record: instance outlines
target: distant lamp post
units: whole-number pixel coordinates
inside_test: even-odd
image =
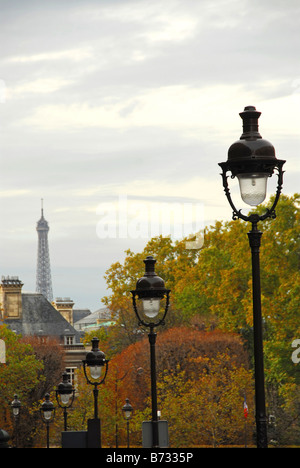
[[[92,349],[86,355],[86,359],[82,361],[83,363],[84,373],[88,384],[92,385],[94,387],[93,391],[94,397],[94,419],[88,419],[88,432],[91,442],[91,448],[101,448],[101,425],[100,420],[98,417],[98,386],[104,383],[107,374],[109,361],[105,358],[105,354],[99,349],[99,339],[95,337],[92,340]]]
[[[158,428],[157,405],[156,370],[155,351],[156,335],[153,328],[163,325],[169,306],[169,298],[170,290],[165,288],[164,280],[155,273],[155,265],[156,261],[152,256],[148,256],[144,261],[145,265],[145,271],[144,276],[137,281],[135,290],[131,291],[132,295],[133,307],[137,317],[139,324],[149,328],[150,357],[151,373],[151,386],[152,408],[152,444],[154,448],[159,446]],[[160,301],[166,296],[165,308],[160,319]],[[142,315],[139,311],[136,302],[136,295],[142,304]]]
[[[98,386],[104,383],[107,374],[109,361],[105,359],[105,355],[99,348],[99,339],[95,337],[92,340],[92,349],[87,353],[85,361],[83,360],[84,373],[88,384],[94,386],[94,418],[98,420]]]
[[[56,399],[59,406],[59,407],[63,409],[64,415],[64,431],[67,431],[67,409],[69,409],[72,405],[74,400],[75,394],[75,390],[72,385],[69,381],[69,377],[67,372],[65,371],[62,375],[62,381],[58,386],[56,390]]]
[[[129,421],[131,418],[132,413],[133,409],[130,403],[128,398],[126,398],[126,402],[122,409],[127,425],[127,448],[131,447],[130,446],[129,439]]]
[[[13,417],[14,417],[15,437],[15,447],[18,448],[19,435],[18,431],[18,427],[20,412],[21,406],[22,406],[17,394],[15,394],[14,397],[14,399],[11,404]]]
[[[262,138],[259,132],[258,120],[261,114],[252,106],[248,106],[240,114],[243,121],[243,133],[238,141],[232,144],[228,151],[228,160],[219,164],[223,170],[222,175],[224,190],[229,203],[233,211],[233,220],[241,219],[252,223],[252,229],[248,234],[252,257],[253,318],[254,330],[255,387],[257,441],[257,448],[267,448],[267,422],[265,404],[262,325],[260,275],[259,251],[262,233],[257,227],[257,223],[268,218],[276,218],[275,210],[280,196],[283,180],[283,172],[282,168],[285,161],[277,159],[275,155],[275,150],[272,144]],[[256,206],[263,202],[266,196],[267,184],[268,180],[273,174],[276,169],[278,178],[276,194],[272,206],[262,215],[255,213],[247,216],[235,207],[229,190],[227,172],[231,173],[231,178],[238,177],[241,197],[245,203],[251,206]]]
[[[50,400],[50,396],[48,392],[45,396],[45,400],[42,404],[40,408],[40,412],[42,420],[46,425],[47,437],[47,448],[49,448],[49,429],[50,423],[54,420],[55,412],[55,408],[53,404]]]
[[[18,399],[18,395],[16,393],[14,396],[14,399],[11,404],[12,410],[13,415],[16,420],[19,417],[20,413],[21,403]]]

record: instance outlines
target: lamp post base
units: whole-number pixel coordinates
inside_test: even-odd
[[[158,430],[158,443],[157,447],[162,448],[168,448],[169,446],[168,422],[164,420],[160,420],[156,422]],[[153,421],[144,421],[142,424],[142,444],[143,448],[153,448]]]
[[[101,428],[100,419],[89,419],[88,421],[87,442],[87,448],[101,448]]]

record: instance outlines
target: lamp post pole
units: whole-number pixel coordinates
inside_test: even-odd
[[[88,433],[90,434],[90,448],[101,448],[101,432],[100,421],[98,417],[98,395],[99,393],[98,386],[104,383],[107,373],[109,360],[105,359],[105,355],[99,348],[99,339],[95,336],[92,340],[92,349],[87,354],[85,360],[81,361],[83,362],[84,373],[88,384],[93,385],[94,405],[94,419],[88,421],[89,427]],[[105,368],[104,375],[103,374],[103,368]]]
[[[163,324],[169,307],[169,298],[170,290],[166,289],[163,279],[157,276],[155,272],[155,265],[156,261],[152,256],[148,256],[144,261],[145,265],[145,271],[144,276],[140,278],[137,282],[135,290],[131,291],[132,295],[133,307],[137,317],[139,324],[144,326],[150,329],[148,336],[150,347],[150,361],[151,383],[152,417],[152,447],[159,447],[158,419],[157,414],[157,393],[156,370],[156,358],[155,354],[156,334],[153,329]],[[166,297],[166,302],[164,312],[161,318],[158,318],[160,310],[160,300]],[[144,319],[141,316],[136,303],[136,296],[141,300],[142,304]],[[145,320],[150,318],[150,322]]]
[[[150,347],[150,358],[151,380],[151,390],[152,410],[152,414],[153,436],[153,446],[158,448],[159,444],[158,428],[157,405],[157,391],[156,368],[156,355],[155,351],[156,339],[156,334],[152,325],[150,331],[148,335]]]
[[[53,404],[50,400],[50,395],[47,393],[45,396],[45,400],[42,404],[40,408],[40,411],[43,422],[46,424],[47,442],[47,448],[49,448],[49,442],[50,422],[52,422],[53,421],[55,413],[55,409]]]
[[[71,407],[73,403],[75,395],[75,390],[72,385],[69,381],[69,377],[67,372],[65,371],[62,376],[63,380],[62,381],[58,386],[56,392],[56,399],[59,406],[59,407],[63,409],[64,421],[64,430],[67,431],[67,409]]]
[[[264,360],[263,357],[263,335],[262,324],[261,301],[260,267],[260,248],[262,233],[257,227],[257,223],[252,223],[252,230],[248,234],[249,242],[251,250],[252,266],[252,286],[253,308],[254,349],[255,375],[256,415],[257,437],[258,445],[263,448],[267,448],[268,444],[267,439],[267,422],[265,400]]]
[[[130,420],[133,409],[130,403],[128,398],[126,398],[126,402],[122,409],[124,416],[126,420],[127,430],[127,448],[131,447],[130,446],[129,439],[129,420]]]
[[[252,261],[252,289],[253,311],[254,347],[256,426],[257,448],[268,448],[267,433],[267,424],[265,395],[262,316],[261,309],[260,257],[260,248],[262,233],[258,228],[257,223],[266,219],[276,217],[275,211],[281,192],[283,180],[283,172],[282,167],[285,161],[277,159],[275,155],[275,150],[272,144],[261,137],[258,127],[258,120],[261,114],[252,106],[247,106],[240,115],[243,120],[243,133],[238,141],[232,144],[228,151],[228,161],[219,164],[223,170],[222,175],[224,190],[229,203],[233,210],[233,220],[240,219],[251,222],[252,228],[248,235]],[[235,207],[229,190],[227,172],[231,172],[231,178],[238,177],[240,186],[241,196],[244,202],[251,206],[256,206],[263,202],[266,196],[267,179],[273,175],[275,168],[277,171],[278,181],[276,194],[272,206],[262,215],[255,213],[247,216]]]
[[[14,418],[15,440],[15,447],[18,448],[19,436],[19,430],[18,426],[20,414],[20,410],[22,405],[18,398],[18,396],[16,393],[14,396],[14,399],[11,404],[13,414]]]
[[[87,382],[94,387],[93,391],[94,397],[94,419],[98,419],[98,386],[104,383],[107,374],[109,361],[105,359],[105,356],[103,352],[99,350],[99,339],[95,337],[92,340],[92,350],[86,354],[86,358],[83,362],[84,372]],[[105,366],[105,372],[103,377],[102,375],[102,371]]]

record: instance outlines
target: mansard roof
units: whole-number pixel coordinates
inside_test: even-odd
[[[2,322],[18,334],[25,336],[31,335],[56,337],[63,341],[63,336],[71,335],[75,336],[75,340],[78,344],[80,341],[80,335],[74,328],[52,305],[42,294],[36,293],[22,293],[22,317],[18,319],[6,319]]]

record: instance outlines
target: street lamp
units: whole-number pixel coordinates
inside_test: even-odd
[[[281,192],[283,180],[283,172],[282,168],[285,161],[277,159],[275,155],[275,150],[272,144],[262,138],[259,132],[258,121],[261,114],[252,106],[247,106],[240,114],[243,121],[243,133],[238,141],[232,144],[228,151],[228,158],[226,162],[219,163],[222,169],[223,187],[229,203],[233,211],[233,220],[241,219],[252,223],[252,228],[248,235],[252,258],[252,279],[254,342],[255,384],[257,447],[267,449],[267,422],[265,404],[262,325],[261,304],[260,271],[259,254],[262,232],[258,230],[257,223],[266,219],[276,217],[275,211]],[[277,173],[277,189],[273,203],[262,216],[257,213],[245,215],[235,207],[229,190],[227,172],[231,172],[231,178],[238,178],[242,200],[250,206],[256,206],[263,202],[266,196],[267,181],[273,174],[275,169]]]
[[[127,448],[129,448],[129,419],[131,418],[131,414],[133,410],[133,409],[130,403],[129,402],[129,398],[126,398],[126,402],[122,409],[124,416],[125,420],[126,418],[127,428]]]
[[[151,386],[152,408],[152,447],[159,447],[157,408],[156,370],[155,353],[156,333],[154,333],[154,328],[163,325],[169,306],[169,298],[170,290],[166,289],[163,279],[158,276],[155,272],[155,265],[156,261],[152,256],[148,256],[144,261],[145,265],[145,271],[144,276],[137,281],[135,290],[131,291],[134,311],[135,311],[139,324],[149,328],[150,357],[151,373]],[[160,318],[160,301],[166,296],[166,301],[164,311]],[[142,315],[139,311],[136,302],[136,296],[141,300],[142,306]]]
[[[124,406],[122,408],[123,413],[126,420],[127,426],[127,448],[129,448],[129,420],[130,420],[133,409],[130,403],[128,398],[126,398],[126,402]]]
[[[45,400],[42,404],[40,408],[40,412],[42,420],[46,425],[47,437],[47,448],[49,448],[49,426],[52,421],[53,421],[55,414],[55,409],[53,404],[50,400],[50,396],[48,392],[45,396]]]
[[[14,396],[14,399],[11,404],[13,414],[14,418],[16,418],[17,419],[20,413],[21,403],[18,399],[18,395],[16,393]]]
[[[18,445],[18,425],[20,413],[20,410],[21,406],[22,406],[17,394],[15,394],[14,397],[14,399],[11,404],[13,416],[14,417],[15,429],[15,446],[17,449]]]
[[[64,413],[64,430],[67,431],[67,409],[71,407],[73,403],[75,395],[75,390],[72,385],[69,381],[69,377],[67,372],[65,371],[62,375],[62,381],[58,386],[56,390],[56,399],[59,406],[59,407],[63,409]]]
[[[98,395],[98,386],[104,383],[107,374],[109,361],[105,359],[105,354],[99,350],[99,339],[95,337],[92,340],[92,349],[87,353],[86,358],[83,362],[84,372],[86,379],[88,383],[94,386],[94,418],[98,420],[98,405],[97,401]],[[102,374],[104,369],[104,375]]]

